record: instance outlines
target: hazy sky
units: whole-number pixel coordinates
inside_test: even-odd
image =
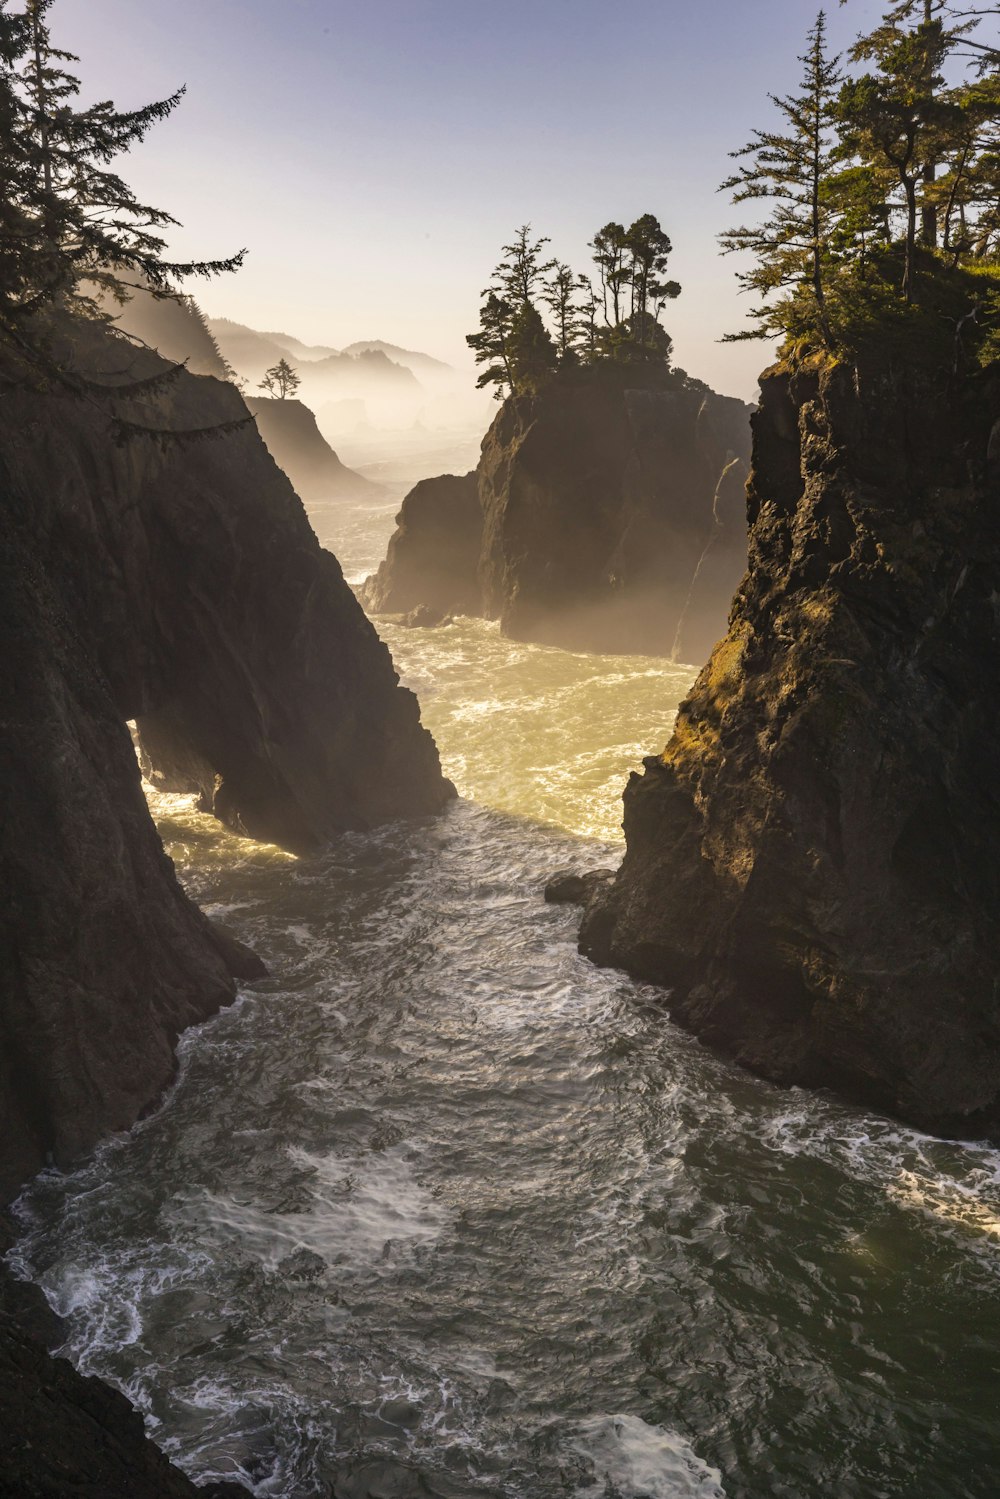
[[[206,312],[334,345],[377,336],[455,361],[467,358],[462,335],[476,326],[479,298],[502,244],[522,221],[549,235],[558,257],[589,271],[587,241],[602,223],[656,213],[675,244],[670,270],[684,290],[665,315],[677,362],[723,391],[749,397],[769,352],[763,344],[721,346],[720,335],[741,325],[745,300],[738,295],[732,257],[719,258],[714,237],[737,219],[727,197],[715,190],[730,168],[727,153],[770,119],[766,95],[796,86],[804,35],[816,15],[812,0],[634,0],[627,6],[581,0],[183,0],[56,0],[51,16],[54,42],[80,54],[85,94],[133,107],[187,84],[186,100],[122,167],[135,190],[183,221],[174,246],[179,255],[215,256],[248,246],[247,264],[239,274],[196,290]],[[875,0],[828,6],[833,40],[842,45],[882,10]]]

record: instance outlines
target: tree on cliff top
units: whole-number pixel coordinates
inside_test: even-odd
[[[768,95],[784,120],[784,130],[756,131],[747,145],[730,154],[742,163],[720,188],[732,192],[734,203],[766,199],[775,206],[764,224],[736,227],[719,236],[724,253],[751,251],[757,264],[737,276],[745,289],[760,294],[764,302],[750,314],[758,326],[734,338],[770,337],[784,329],[785,309],[766,302],[775,290],[790,287],[811,297],[816,322],[827,345],[833,342],[826,305],[826,277],[832,256],[831,242],[835,218],[828,191],[834,160],[834,109],[841,78],[838,58],[827,55],[825,14],[821,10],[807,37],[807,51],[800,59],[805,69],[799,94],[786,97]]]
[[[301,378],[285,358],[281,358],[277,364],[266,371],[259,388],[266,390],[270,396],[283,400],[295,394],[301,384]]]
[[[574,274],[569,264],[542,257],[548,238],[531,239],[531,225],[522,225],[511,244],[503,247],[503,258],[494,269],[492,283],[483,292],[479,331],[466,336],[477,362],[486,366],[477,379],[477,388],[493,385],[498,400],[506,393],[534,393],[560,369],[611,362],[645,362],[669,367],[672,343],[659,321],[665,304],[680,294],[680,285],[665,275],[672,244],[654,214],[641,215],[629,228],[611,221],[598,231],[590,243],[600,275],[600,300],[588,276]],[[536,297],[550,311],[554,334],[547,328],[536,305]]]
[[[116,157],[143,140],[151,127],[174,111],[184,91],[132,111],[119,111],[110,100],[84,108],[78,107],[79,80],[64,67],[78,59],[52,45],[46,19],[53,0],[28,0],[23,10],[13,12],[9,0],[0,0],[0,336],[18,348],[29,363],[41,367],[46,361],[37,340],[37,313],[56,303],[88,316],[102,316],[93,289],[124,301],[130,289],[140,284],[160,295],[176,296],[175,281],[186,276],[212,276],[237,268],[244,251],[223,260],[180,262],[168,259],[163,231],[177,222],[169,213],[141,202],[110,166]]]
[[[858,39],[848,54],[853,70],[840,81],[822,49],[823,14],[810,34],[804,95],[776,102],[793,128],[787,135],[758,133],[740,155],[754,154],[754,163],[726,182],[738,201],[757,196],[771,200],[771,215],[760,225],[731,231],[722,237],[723,250],[750,249],[758,263],[740,278],[765,301],[753,314],[758,328],[735,337],[784,335],[786,350],[824,348],[850,352],[863,345],[958,369],[974,348],[978,359],[996,358],[1000,343],[1000,49],[971,34],[987,14],[1000,15],[1000,7],[945,0],[895,0],[872,31]]]

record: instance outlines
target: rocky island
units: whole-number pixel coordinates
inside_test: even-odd
[[[696,662],[704,658],[725,628],[729,603],[746,566],[745,482],[750,445],[750,407],[669,370],[614,365],[562,372],[535,392],[507,398],[484,439],[476,474],[423,481],[404,501],[386,559],[361,592],[366,607],[374,614],[425,609],[433,617],[461,612],[498,620],[505,636],[574,650],[671,656]]]
[[[750,1067],[780,1082],[830,1086],[927,1129],[993,1135],[1000,1129],[999,885],[991,850],[1000,836],[991,765],[999,702],[996,573],[1000,558],[1000,372],[994,365],[960,383],[877,364],[853,367],[818,359],[802,368],[776,367],[762,378],[749,492],[750,569],[734,605],[730,627],[681,707],[669,745],[631,780],[625,794],[626,855],[616,880],[593,897],[583,925],[580,948],[594,958],[671,987],[671,1015]]]

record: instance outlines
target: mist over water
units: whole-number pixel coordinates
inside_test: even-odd
[[[23,1198],[19,1260],[69,1321],[68,1351],[82,1369],[114,1380],[140,1405],[157,1440],[196,1478],[241,1476],[261,1497],[375,1493],[378,1463],[411,1462],[422,1478],[400,1494],[765,1499],[994,1496],[1000,1437],[1000,1155],[984,1147],[935,1141],[817,1095],[771,1088],[719,1060],[669,1023],[664,994],[588,964],[575,952],[576,913],[541,902],[541,886],[553,869],[618,861],[622,783],[644,754],[660,749],[693,670],[639,658],[589,657],[503,641],[493,625],[462,619],[437,631],[384,630],[463,798],[442,818],[346,837],[318,858],[301,859],[235,838],[177,796],[152,798],[161,829],[190,893],[260,951],[272,974],[217,1019],[182,1039],[180,1080],[157,1114],[105,1146],[75,1174],[44,1173]],[[356,581],[382,558],[400,491],[362,505],[317,506],[313,523]]]

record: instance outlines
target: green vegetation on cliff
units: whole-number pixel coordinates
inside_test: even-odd
[[[646,364],[663,369],[670,365],[671,340],[659,321],[666,303],[680,295],[681,286],[664,275],[673,245],[654,215],[646,213],[627,228],[613,221],[599,229],[590,243],[598,275],[598,287],[585,275],[574,275],[570,265],[542,257],[547,238],[531,241],[531,225],[521,225],[512,243],[504,246],[490,285],[484,290],[478,331],[466,337],[478,363],[485,365],[476,385],[494,385],[496,397],[536,394],[558,371],[585,365]],[[551,332],[537,307],[540,301],[551,313]]]
[[[770,206],[762,221],[738,226],[720,236],[724,252],[750,251],[756,262],[738,278],[761,301],[751,314],[752,326],[732,338],[781,338],[788,355],[823,350],[850,357],[875,347],[956,373],[997,357],[1000,338],[1000,50],[981,39],[976,27],[996,9],[957,7],[944,0],[899,0],[849,51],[847,73],[828,51],[823,11],[808,34],[799,93],[771,99],[781,119],[778,128],[756,131],[747,145],[734,153],[739,169],[722,184],[738,203],[761,200]]]
[[[0,0],[0,341],[20,355],[28,379],[43,376],[80,390],[85,382],[56,360],[46,342],[46,313],[56,307],[94,318],[108,316],[101,296],[122,302],[137,288],[176,298],[175,281],[191,275],[211,276],[237,268],[244,252],[222,260],[177,262],[167,259],[164,232],[176,222],[169,213],[141,202],[110,165],[174,110],[184,91],[131,111],[119,111],[110,100],[81,108],[78,103],[79,80],[65,68],[78,59],[53,45],[46,19],[53,0],[27,0],[22,10],[12,10],[8,0]]]

